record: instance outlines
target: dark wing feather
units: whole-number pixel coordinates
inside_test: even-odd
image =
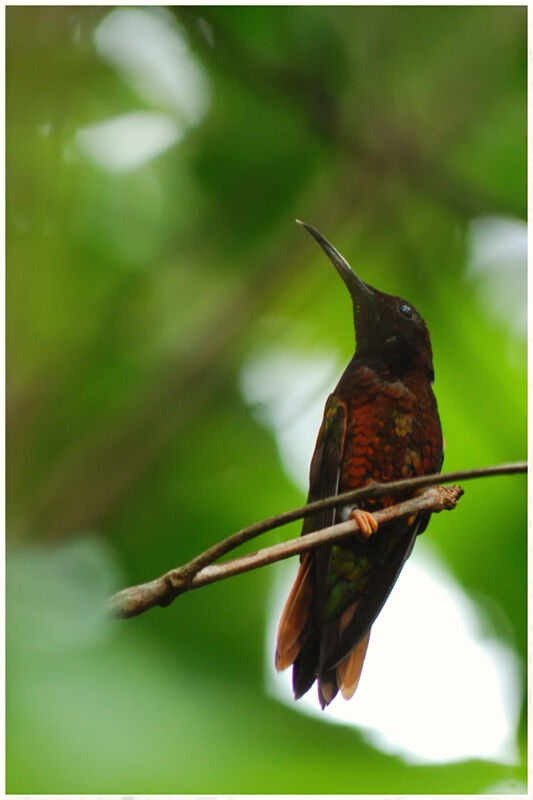
[[[337,493],[340,478],[346,431],[346,405],[331,394],[326,403],[323,421],[319,432],[310,470],[310,483],[308,502],[312,502]],[[323,608],[327,598],[327,577],[329,565],[329,547],[325,546],[314,551],[313,562],[315,595],[314,599],[315,607],[307,620],[306,629],[302,638],[303,646],[294,663],[293,674],[293,688],[297,699],[306,692],[315,680],[319,661],[320,634],[317,624],[319,610]],[[303,524],[302,535],[334,524],[336,517],[336,509],[326,509],[306,518]]]
[[[345,403],[331,394],[327,399],[322,423],[319,431],[310,469],[310,483],[308,497],[308,502],[312,502],[337,493],[340,477],[345,440],[347,411]],[[336,509],[329,508],[305,518],[302,533],[308,533],[333,523]]]
[[[323,421],[319,432],[310,470],[310,483],[308,502],[313,502],[338,493],[346,433],[346,421],[347,415],[346,404],[330,394],[326,403]],[[329,545],[315,550],[316,599],[318,612],[322,609],[326,601],[327,578],[329,566]],[[337,509],[328,508],[304,519],[302,535],[335,524]]]

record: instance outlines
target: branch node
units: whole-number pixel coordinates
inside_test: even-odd
[[[455,508],[459,499],[465,493],[462,487],[458,485],[452,485],[444,487],[446,486],[439,487],[441,490],[443,502],[443,509],[450,510]]]
[[[160,579],[165,586],[165,590],[161,598],[158,603],[161,607],[166,607],[178,596],[188,590],[192,576],[188,575],[186,570],[182,568],[177,568],[171,570],[163,575]]]

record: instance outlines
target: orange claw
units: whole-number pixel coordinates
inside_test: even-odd
[[[378,528],[378,523],[370,512],[359,509],[353,509],[350,513],[350,517],[356,521],[359,526],[361,534],[366,538],[367,538],[373,533],[377,532]]]

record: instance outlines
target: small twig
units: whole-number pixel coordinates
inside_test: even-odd
[[[159,578],[152,581],[125,589],[115,594],[109,601],[109,611],[113,616],[125,618],[138,615],[156,605],[165,606],[180,594],[190,589],[228,577],[318,546],[321,542],[312,543],[326,531],[326,537],[334,538],[347,534],[340,529],[342,525],[350,525],[348,534],[357,529],[352,521],[304,536],[297,539],[215,567],[207,568],[215,560],[241,544],[262,533],[322,509],[345,505],[367,498],[399,493],[403,491],[458,480],[527,472],[527,462],[518,462],[470,470],[441,474],[436,474],[382,484],[376,484],[315,502],[300,508],[274,516],[241,530],[205,551],[183,566],[169,571]],[[382,522],[394,517],[402,504],[375,512],[377,520]],[[407,503],[417,503],[427,496],[425,492]],[[392,514],[384,518],[377,515]]]
[[[351,519],[344,522],[293,539],[226,562],[220,565],[210,565],[200,570],[195,576],[185,579],[182,567],[166,573],[158,579],[123,590],[111,598],[109,610],[113,616],[122,618],[139,615],[155,605],[167,605],[181,593],[276,562],[328,543],[338,540],[359,530],[359,526],[355,520]],[[437,513],[442,510],[454,508],[463,491],[461,487],[456,486],[448,487],[439,486],[426,488],[422,494],[401,503],[376,511],[373,515],[378,523],[382,524],[421,511],[429,511]]]

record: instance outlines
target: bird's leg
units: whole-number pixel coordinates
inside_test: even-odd
[[[340,520],[345,521],[351,519],[355,520],[359,527],[359,531],[355,531],[355,535],[360,537],[364,540],[368,538],[378,530],[378,523],[372,514],[368,511],[356,507],[344,506],[340,511]]]
[[[356,521],[359,526],[360,532],[365,539],[369,537],[378,530],[378,523],[372,514],[368,511],[356,508],[355,508],[350,511],[349,517]]]

